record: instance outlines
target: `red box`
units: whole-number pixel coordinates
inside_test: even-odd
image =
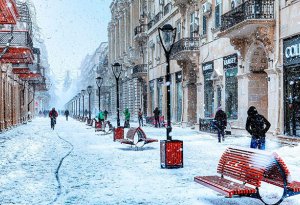
[[[124,127],[117,127],[119,128],[114,128],[113,137],[113,141],[115,141],[119,139],[124,139]]]
[[[176,168],[182,168],[183,166],[183,141],[179,140],[161,140],[160,143],[160,150],[161,164],[161,168],[165,168],[169,169]]]

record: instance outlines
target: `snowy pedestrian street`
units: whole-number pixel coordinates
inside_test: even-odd
[[[83,123],[72,119],[66,122],[64,117],[59,117],[54,131],[50,129],[50,120],[46,118],[37,118],[30,122],[0,135],[0,205],[7,205],[16,204],[20,205],[73,204],[80,205],[151,204],[192,205],[197,204],[226,205],[262,204],[259,200],[246,198],[225,198],[216,192],[193,181],[195,176],[216,175],[217,164],[224,150],[229,146],[237,146],[248,147],[251,139],[247,137],[227,137],[224,142],[218,143],[216,137],[208,134],[201,134],[197,131],[189,128],[173,127],[173,139],[184,140],[184,168],[178,169],[160,169],[160,150],[159,143],[152,143],[144,146],[142,150],[137,151],[129,146],[113,141],[112,134],[104,135],[87,126]],[[275,151],[283,158],[291,172],[293,180],[300,181],[300,147],[283,146],[272,140],[267,140],[266,149],[271,152]],[[165,128],[143,127],[147,137],[161,140],[165,139]],[[300,196],[294,196],[284,200],[283,205],[295,205],[300,204]],[[263,187],[271,200],[276,190],[267,187]],[[131,123],[132,128],[137,125],[135,123]]]

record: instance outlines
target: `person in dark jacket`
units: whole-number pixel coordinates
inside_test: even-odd
[[[224,131],[227,125],[227,117],[225,112],[224,112],[220,107],[216,113],[214,120],[215,120],[215,127],[217,128],[218,132],[218,141],[220,144],[221,140],[221,136],[224,142],[225,138],[224,137]]]
[[[155,127],[160,127],[160,120],[159,122],[160,110],[158,108],[157,106],[153,112],[154,113]]]
[[[108,111],[106,110],[104,110],[103,114],[104,112],[104,119],[107,120],[108,115]]]
[[[251,141],[250,148],[265,150],[265,140],[266,134],[269,129],[271,125],[269,121],[263,116],[259,114],[258,115],[257,109],[253,106],[252,106],[248,109],[247,113],[248,115],[246,123],[246,129],[250,134],[252,138],[251,137]]]
[[[65,110],[64,114],[66,117],[66,121],[68,121],[69,111],[70,110]]]

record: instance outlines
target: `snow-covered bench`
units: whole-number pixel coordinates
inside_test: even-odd
[[[134,145],[136,147],[142,147],[147,144],[154,142],[158,142],[158,140],[156,139],[147,138],[146,135],[143,130],[139,127],[137,128],[130,128],[127,133],[126,136],[127,137],[123,139],[119,139],[116,141],[118,141],[122,144]]]
[[[280,204],[285,198],[299,194],[300,194],[300,182],[291,181],[290,173],[284,161],[275,153],[269,153],[265,151],[233,147],[229,147],[223,154],[218,165],[217,172],[222,176],[198,176],[194,177],[194,181],[212,189],[230,198],[237,196],[242,196],[260,199],[265,204],[267,204],[261,195],[259,190],[262,182],[264,182],[283,188],[283,192],[281,197],[275,204]]]

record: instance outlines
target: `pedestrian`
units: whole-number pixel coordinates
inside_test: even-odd
[[[69,112],[68,108],[67,110],[65,110],[64,114],[66,117],[66,121],[68,121]]]
[[[251,137],[251,141],[250,148],[265,150],[265,140],[266,134],[269,129],[271,125],[269,121],[262,115],[258,114],[257,109],[253,106],[252,106],[248,109],[247,113],[248,115],[246,123],[246,130],[250,133]]]
[[[154,113],[155,127],[160,127],[160,122],[159,118],[160,114],[160,111],[157,106],[153,112]]]
[[[85,118],[88,114],[88,110],[86,108],[84,112]]]
[[[221,143],[221,137],[223,141],[225,140],[224,133],[224,131],[227,125],[227,118],[226,113],[221,109],[223,108],[219,108],[217,112],[216,113],[214,120],[214,125],[218,132],[218,142]]]
[[[130,120],[130,113],[128,108],[126,108],[124,112],[125,120],[124,124],[124,128],[129,128],[130,126],[130,122],[129,124]]]
[[[139,109],[138,115],[139,127],[143,126],[143,111],[142,113],[141,108],[139,108]]]
[[[97,118],[100,123],[102,124],[104,121],[104,113],[100,110],[96,118]]]
[[[104,119],[107,120],[108,115],[108,111],[106,110],[104,110]]]

